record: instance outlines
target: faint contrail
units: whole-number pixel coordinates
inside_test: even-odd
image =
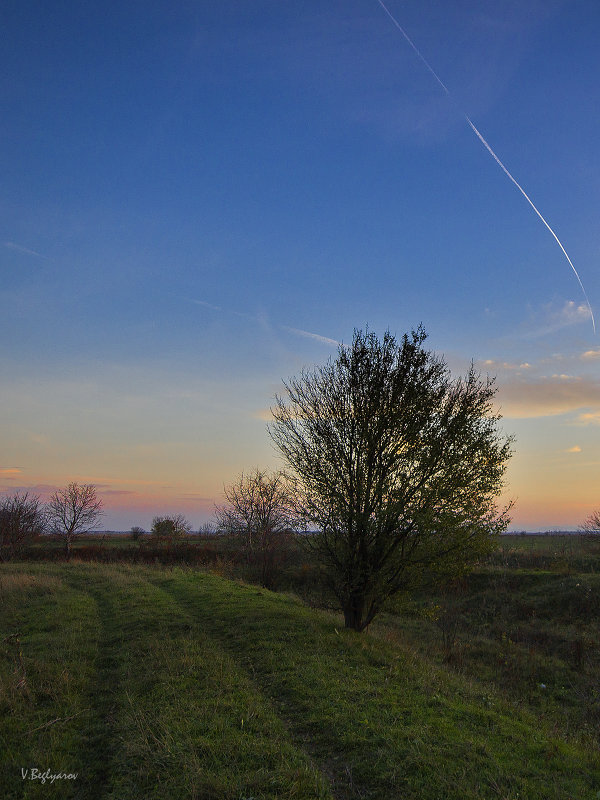
[[[281,328],[291,333],[308,338],[313,339],[321,343],[334,346],[339,346],[341,343],[334,339],[292,327],[282,325]]]
[[[581,279],[566,250],[555,232],[525,191],[503,163],[466,113],[461,111],[466,121],[481,143],[511,181],[519,190],[556,241],[573,271],[582,291],[590,313],[594,334],[596,333],[594,314],[589,300]],[[453,99],[449,90],[422,54],[397,20],[382,1],[378,0],[379,4],[393,23],[403,36],[421,61],[450,99]]]
[[[37,252],[22,246],[10,241],[3,242],[4,247],[23,253],[29,255],[48,260],[47,257]]]

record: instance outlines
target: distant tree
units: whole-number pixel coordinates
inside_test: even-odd
[[[281,559],[287,540],[292,532],[296,530],[300,522],[295,505],[293,486],[283,470],[272,473],[256,468],[250,474],[242,473],[236,482],[224,488],[227,504],[215,507],[215,512],[218,528],[222,532],[238,536],[242,542],[249,563],[259,563],[261,584],[268,587],[273,585],[277,564]]]
[[[132,526],[130,530],[130,536],[134,541],[138,541],[142,536],[146,534],[146,532],[143,527],[137,526]]]
[[[153,520],[151,532],[153,536],[159,539],[166,540],[170,542],[189,534],[192,532],[192,527],[189,521],[181,514],[173,514],[175,515],[156,516]]]
[[[28,492],[22,493],[17,493],[0,499],[0,561],[4,561],[19,555],[25,546],[44,532],[46,521],[44,511],[38,496],[30,496]]]
[[[216,526],[212,521],[207,521],[201,525],[198,531],[199,535],[209,537],[215,535],[216,531]]]
[[[77,536],[90,532],[95,529],[102,515],[102,501],[97,497],[96,488],[93,484],[79,484],[73,481],[65,488],[57,491],[52,494],[46,508],[49,530],[54,535],[63,539],[65,544],[65,551],[67,559],[71,557],[72,543]]]
[[[509,507],[498,513],[494,500],[500,490],[512,439],[501,439],[496,428],[499,416],[492,413],[493,379],[482,380],[472,367],[464,378],[452,380],[444,360],[423,349],[426,334],[421,327],[399,342],[387,331],[381,341],[371,332],[355,331],[351,347],[340,346],[336,359],[288,381],[286,399],[277,397],[269,433],[296,476],[299,507],[308,526],[318,528],[318,533],[307,538],[326,571],[328,582],[343,608],[346,627],[363,630],[393,595],[424,580],[458,575],[469,563],[495,546],[495,534],[507,528]]]
[[[590,515],[580,527],[583,532],[592,535],[600,535],[600,510],[592,512]]]

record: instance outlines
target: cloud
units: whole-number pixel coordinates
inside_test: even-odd
[[[183,493],[179,496],[186,502],[191,501],[200,503],[206,505],[214,502],[214,498],[205,496],[198,493],[192,492],[186,492],[188,493]]]
[[[534,380],[517,379],[500,383],[496,401],[501,407],[501,412],[504,418],[532,418],[559,415],[591,407],[600,407],[600,383],[587,378],[558,375]],[[579,418],[597,417],[600,423],[600,411],[593,414],[582,413]]]
[[[272,422],[274,418],[270,408],[265,408],[263,409],[259,409],[253,413],[253,417],[261,420],[267,422]]]
[[[580,446],[576,445],[564,451],[570,453],[578,453],[582,452],[582,448]]]
[[[580,357],[583,360],[593,360],[600,359],[600,348],[595,348],[597,349],[593,349],[583,352]]]
[[[482,362],[483,366],[495,369],[495,370],[500,369],[511,371],[522,370],[528,370],[532,368],[532,365],[527,362],[516,364],[508,362],[502,362],[491,359],[487,359]]]
[[[600,425],[600,410],[597,411],[578,414],[577,421],[578,422],[585,425],[590,424],[596,425]]]
[[[6,492],[15,493],[13,492],[31,493],[42,496],[42,499],[47,499],[53,492],[57,491],[60,487],[50,484],[37,483],[32,485],[22,485],[0,486],[0,492]]]
[[[0,477],[9,480],[14,480],[23,474],[23,470],[16,468],[0,468]]]
[[[555,308],[552,303],[544,305],[541,311],[532,313],[529,321],[526,326],[533,326],[533,330],[523,332],[523,338],[535,338],[559,331],[564,328],[587,322],[593,317],[590,307],[586,304],[569,300],[564,302],[561,308]]]
[[[556,317],[562,326],[577,324],[589,320],[591,316],[590,308],[585,304],[577,304],[573,301],[566,301],[565,304]]]
[[[282,329],[293,334],[313,339],[327,345],[336,347],[340,345],[339,341],[324,336],[299,329],[291,327],[285,326],[281,326]]]

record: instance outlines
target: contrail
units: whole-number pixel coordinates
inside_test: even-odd
[[[326,345],[335,346],[339,346],[341,343],[334,339],[293,327],[282,325],[275,326],[280,329],[296,335],[312,339]],[[261,323],[261,317],[248,314],[229,308],[223,308],[199,299],[187,297],[187,301],[210,309],[216,311],[228,313],[250,320],[257,323]]]
[[[23,253],[29,255],[48,260],[47,257],[37,252],[9,241],[3,242],[4,247]]]
[[[519,190],[556,241],[574,273],[581,289],[590,313],[594,334],[596,333],[594,314],[589,300],[579,274],[560,240],[555,232],[528,195],[497,155],[466,113],[461,111],[466,121],[481,143],[511,181]],[[454,102],[449,90],[422,54],[397,20],[381,0],[377,0],[379,4],[427,69],[449,98]]]
[[[292,327],[282,325],[281,328],[291,333],[301,336],[313,339],[321,343],[334,346],[339,346],[340,342],[334,339]]]

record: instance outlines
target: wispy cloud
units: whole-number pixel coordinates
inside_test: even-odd
[[[592,316],[590,307],[582,302],[578,304],[574,301],[568,300],[559,308],[554,307],[553,304],[546,304],[539,312],[532,312],[530,319],[524,326],[523,338],[536,338],[547,335],[572,326],[588,322]]]
[[[533,418],[551,416],[573,412],[592,407],[600,406],[600,383],[588,378],[558,375],[532,380],[518,379],[501,382],[496,399],[501,408],[502,415],[506,418]],[[594,421],[590,417],[596,416],[600,423],[600,412],[590,414],[584,412],[579,416],[580,421]]]
[[[523,371],[532,369],[532,365],[527,362],[523,362],[519,364],[504,361],[502,362],[491,359],[486,359],[481,363],[484,367],[496,370],[500,369],[510,371]]]
[[[28,255],[33,256],[38,258],[47,259],[47,257],[33,250],[20,245],[9,241],[3,242],[3,246],[9,249]]]
[[[586,425],[592,424],[593,425],[600,425],[600,410],[597,411],[582,413],[577,417],[577,422]]]
[[[596,360],[600,359],[600,348],[597,348],[588,350],[581,354],[580,358],[585,361],[589,361]]]
[[[22,470],[18,468],[0,468],[0,477],[9,480],[14,480],[23,474]]]
[[[20,492],[24,493],[27,492],[31,494],[39,495],[43,499],[48,499],[52,493],[56,491],[60,487],[56,485],[37,482],[37,483],[28,484],[22,483],[17,485],[13,484],[0,485],[0,492],[11,493]],[[11,480],[9,477],[7,480]]]
[[[265,422],[272,422],[274,418],[272,412],[270,408],[262,408],[264,409],[259,409],[253,413],[254,418],[259,419]]]
[[[582,452],[582,448],[580,446],[576,445],[564,451],[570,453],[578,453]]]

